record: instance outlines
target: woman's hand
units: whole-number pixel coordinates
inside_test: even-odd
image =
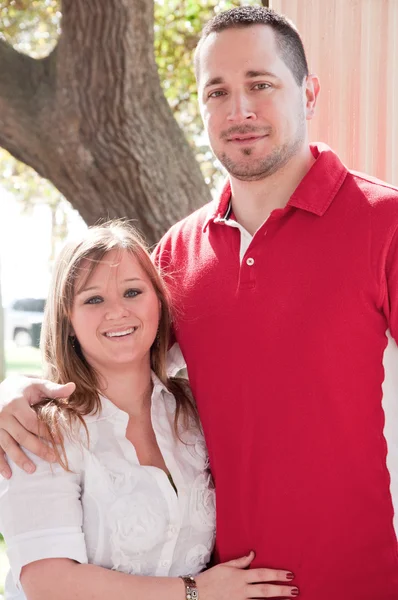
[[[39,425],[36,412],[30,407],[46,398],[66,398],[75,390],[75,384],[58,385],[45,380],[20,376],[14,376],[6,379],[0,385],[0,474],[7,479],[11,477],[11,470],[6,460],[6,454],[22,469],[29,473],[34,473],[35,465],[27,457],[20,447],[21,445],[36,455],[50,462],[56,460],[55,455],[47,445],[39,439]]]
[[[199,594],[199,600],[243,600],[255,598],[294,598],[298,596],[299,592],[298,588],[289,585],[295,576],[289,571],[261,568],[246,570],[254,558],[254,552],[250,552],[248,556],[220,564],[196,576],[196,580]]]

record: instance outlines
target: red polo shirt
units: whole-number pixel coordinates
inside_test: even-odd
[[[155,255],[169,277],[176,309],[176,335],[187,362],[190,379],[204,428],[217,490],[217,550],[221,562],[256,550],[254,565],[292,569],[304,600],[398,600],[398,556],[383,429],[384,417],[382,406],[383,357],[387,329],[398,339],[398,190],[382,182],[348,171],[330,149],[320,144],[311,148],[317,160],[283,209],[275,210],[255,235],[241,263],[239,259],[240,231],[223,223],[231,192],[227,186],[219,203],[211,203],[173,227],[162,240]]]

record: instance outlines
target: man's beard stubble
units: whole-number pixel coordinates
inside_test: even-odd
[[[302,145],[306,135],[306,123],[304,115],[300,115],[297,129],[293,140],[290,140],[281,145],[276,147],[268,154],[264,158],[256,159],[252,161],[241,163],[234,161],[224,152],[217,156],[217,157],[230,175],[242,181],[255,181],[263,179],[272,175],[284,167],[299,150]],[[244,134],[253,132],[264,136],[264,132],[255,127],[247,126],[234,127],[223,133],[221,137],[225,139],[234,134]],[[248,146],[241,151],[246,157],[250,157],[254,149]],[[272,134],[272,130],[270,127],[266,132],[267,136]]]

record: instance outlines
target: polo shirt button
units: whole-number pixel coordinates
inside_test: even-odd
[[[248,266],[252,266],[254,263],[255,262],[253,258],[249,257],[248,259],[247,257],[246,263]]]

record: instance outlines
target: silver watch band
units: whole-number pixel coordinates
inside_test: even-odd
[[[186,600],[199,600],[199,596],[196,582],[193,576],[182,576],[180,577],[183,581],[185,586],[186,598]]]

